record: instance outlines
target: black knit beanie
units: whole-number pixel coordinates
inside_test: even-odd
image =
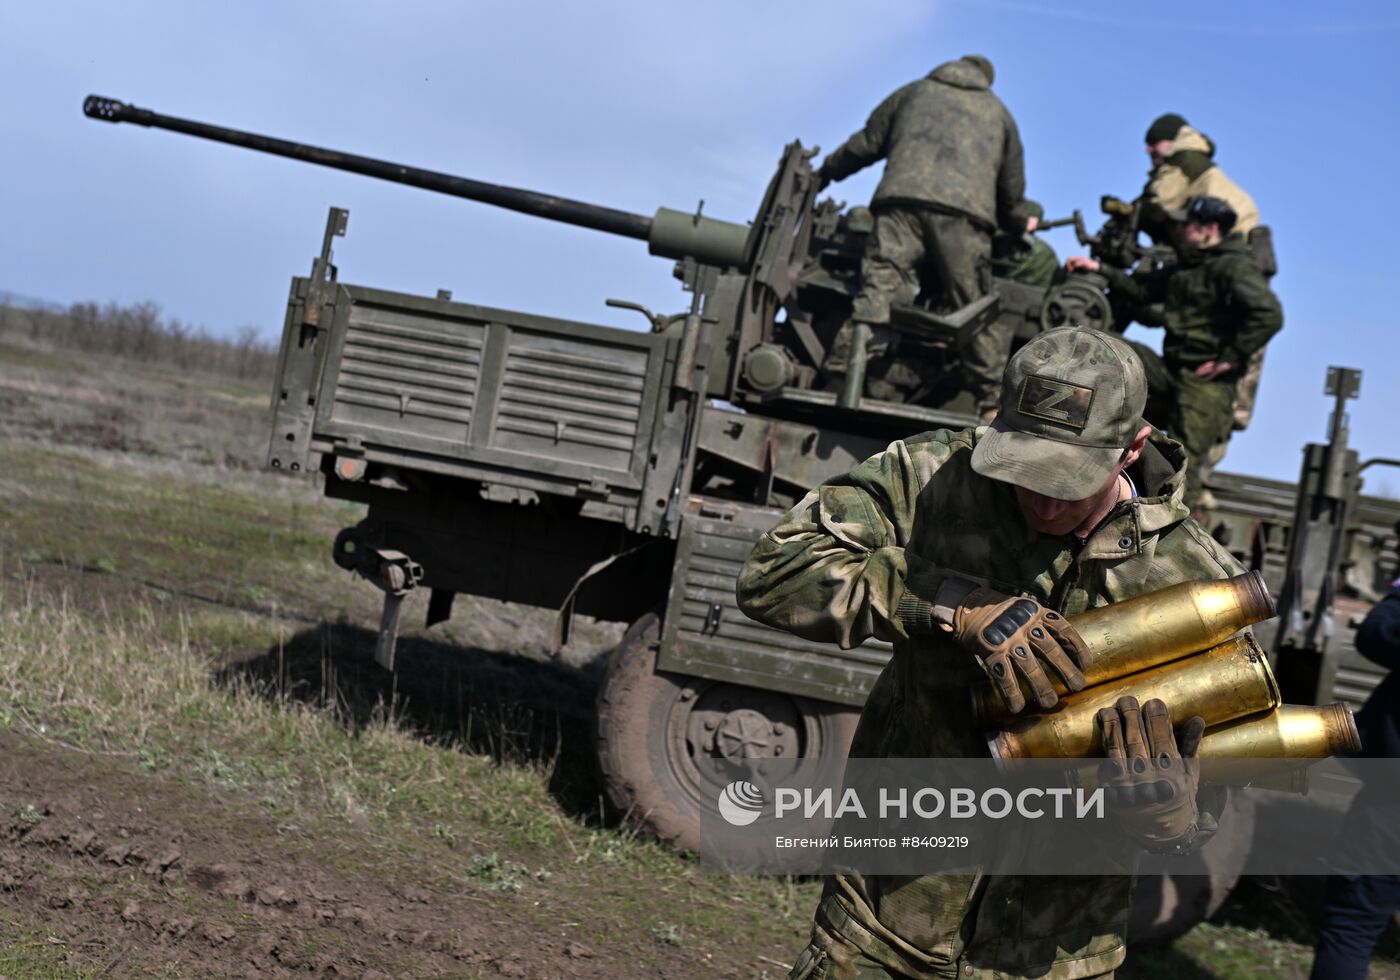
[[[1167,113],[1154,120],[1147,131],[1145,139],[1146,143],[1153,144],[1163,140],[1174,140],[1179,130],[1188,124],[1185,118],[1175,113]]]

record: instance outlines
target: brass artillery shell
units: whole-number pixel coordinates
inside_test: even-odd
[[[1345,704],[1338,703],[1323,706],[1284,705],[1262,715],[1248,717],[1205,731],[1199,754],[1201,760],[1253,759],[1317,759],[1361,750],[1360,737],[1352,714]]]
[[[1277,708],[1205,730],[1199,751],[1202,784],[1245,786],[1300,794],[1308,791],[1309,765],[1319,759],[1360,750],[1360,738],[1353,718],[1345,703],[1320,706],[1282,704]],[[1075,785],[1092,788],[1098,785],[1097,761],[1077,768]]]
[[[1121,696],[1133,695],[1141,702],[1158,697],[1166,703],[1175,726],[1199,714],[1209,727],[1276,708],[1280,702],[1277,685],[1262,649],[1251,634],[1240,634],[1197,655],[1104,683],[1065,697],[1052,711],[1017,720],[1008,730],[992,734],[987,741],[994,757],[1001,759],[1030,758],[1082,758],[1099,753],[1096,715],[1101,708],[1113,707]]]
[[[1217,645],[1243,628],[1276,616],[1276,607],[1258,570],[1227,579],[1184,583],[1084,612],[1071,620],[1095,657],[1085,672],[1086,688],[1176,660]],[[1001,698],[989,682],[973,689],[974,716],[981,727],[1004,727],[1018,717],[1007,711]],[[1051,683],[1062,698],[1068,691],[1060,679],[1051,672]],[[1028,705],[1036,703],[1032,694],[1023,686]]]
[[[1270,790],[1301,795],[1309,792],[1310,772],[1308,764],[1317,760],[1299,759],[1290,764],[1285,761],[1275,760],[1266,765],[1259,765],[1252,761],[1243,761],[1225,766],[1205,765],[1200,772],[1200,786],[1221,785]],[[1091,790],[1100,786],[1099,769],[1101,760],[1085,760],[1071,773],[1070,786]],[[1002,763],[1009,766],[1015,763]]]

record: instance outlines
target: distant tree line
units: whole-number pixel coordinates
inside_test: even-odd
[[[56,349],[74,349],[243,379],[272,380],[277,354],[276,347],[259,339],[257,328],[245,325],[231,337],[216,337],[201,326],[193,326],[174,318],[162,318],[158,304],[148,302],[127,306],[115,304],[75,303],[66,309],[11,306],[0,294],[0,337],[26,341],[28,345]]]

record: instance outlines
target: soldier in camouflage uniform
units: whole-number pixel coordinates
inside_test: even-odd
[[[887,164],[870,206],[876,218],[861,265],[861,287],[853,302],[852,321],[843,331],[825,368],[843,373],[852,331],[869,330],[871,356],[890,352],[889,304],[913,301],[922,289],[944,313],[961,307],[983,296],[989,290],[992,235],[999,230],[1018,236],[1027,230],[1023,149],[1014,119],[990,88],[995,73],[989,60],[977,54],[944,64],[891,94],[874,110],[863,128],[825,158],[817,173],[822,184],[840,180],[882,159]],[[970,382],[984,409],[993,407],[1011,338],[1007,330],[993,327],[979,332],[962,356]]]
[[[1190,459],[1186,497],[1188,505],[1208,509],[1212,502],[1204,486],[1214,447],[1230,438],[1239,370],[1283,325],[1282,310],[1242,237],[1233,231],[1235,214],[1228,204],[1216,197],[1196,198],[1185,211],[1172,213],[1177,220],[1178,263],[1167,267],[1129,274],[1084,256],[1070,257],[1067,269],[1099,272],[1108,279],[1111,299],[1141,324],[1166,327],[1162,357],[1135,343],[1146,368],[1150,391],[1148,419],[1166,428],[1184,446]]]
[[[1193,128],[1179,114],[1167,113],[1153,121],[1146,134],[1146,149],[1153,165],[1140,199],[1140,227],[1158,244],[1173,244],[1173,224],[1167,212],[1182,209],[1193,199],[1204,196],[1220,198],[1230,205],[1237,215],[1235,229],[1248,243],[1266,278],[1272,278],[1277,268],[1270,229],[1260,224],[1260,214],[1254,199],[1224,172],[1214,159],[1216,147],[1213,141]],[[1259,348],[1239,376],[1232,429],[1239,431],[1246,429],[1251,419],[1262,372],[1264,349]]]
[[[1019,235],[998,234],[993,241],[992,262],[997,274],[1015,281],[1042,288],[1048,288],[1063,279],[1060,262],[1053,248],[1033,231]],[[1032,199],[1026,199],[1028,216],[1039,222],[1044,220],[1044,210],[1040,203]]]
[[[1205,196],[1216,197],[1228,203],[1237,215],[1236,230],[1247,238],[1260,223],[1259,211],[1252,197],[1230,178],[1214,160],[1215,143],[1193,128],[1179,114],[1169,113],[1154,120],[1146,135],[1146,150],[1153,165],[1141,197],[1140,228],[1159,244],[1173,244],[1174,222],[1169,213],[1184,208],[1190,200]]]
[[[1040,664],[1052,664],[1072,690],[1081,686],[1085,650],[1063,618],[1176,583],[1237,575],[1239,565],[1190,519],[1181,499],[1185,458],[1179,446],[1143,423],[1146,381],[1138,359],[1122,339],[1080,328],[1059,328],[1035,337],[1011,358],[1003,382],[1000,413],[990,426],[958,431],[938,430],[897,442],[846,474],[816,487],[758,542],[739,578],[737,597],[744,612],[767,625],[850,648],[873,636],[893,642],[894,654],[871,691],[851,747],[852,757],[987,758],[986,737],[974,727],[968,689],[991,675],[1006,696],[1024,674],[1041,707],[1055,703]],[[1123,960],[1132,878],[942,874],[894,877],[847,873],[828,878],[809,944],[790,976],[799,980],[854,980],[889,977],[1069,980],[1110,976]],[[1173,826],[1155,834],[1134,821],[1152,807],[1120,811],[1125,831],[1152,847],[1192,849],[1213,832],[1224,799],[1218,791],[1180,792]],[[1018,610],[1019,627],[992,634],[1008,610]]]

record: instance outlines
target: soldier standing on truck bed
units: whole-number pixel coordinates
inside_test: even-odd
[[[1110,297],[1144,325],[1166,327],[1162,357],[1140,344],[1132,344],[1145,364],[1149,387],[1148,418],[1182,443],[1189,457],[1186,498],[1188,506],[1208,511],[1215,503],[1203,484],[1214,447],[1230,437],[1236,385],[1241,368],[1283,325],[1282,309],[1240,234],[1234,232],[1236,214],[1224,200],[1212,197],[1195,198],[1184,211],[1167,213],[1176,222],[1177,263],[1130,274],[1088,257],[1072,256],[1065,265],[1069,271],[1100,272],[1108,281]]]
[[[1224,172],[1214,159],[1216,147],[1213,141],[1190,126],[1183,116],[1169,112],[1154,120],[1146,134],[1146,147],[1152,166],[1140,199],[1139,227],[1158,244],[1172,245],[1172,222],[1167,212],[1184,208],[1191,199],[1203,196],[1220,198],[1230,205],[1237,215],[1235,231],[1244,237],[1267,279],[1278,271],[1270,229],[1260,223],[1260,214],[1254,199]],[[1232,429],[1243,432],[1251,421],[1261,375],[1265,349],[1259,348],[1239,376]]]
[[[873,636],[893,642],[894,652],[867,700],[850,750],[853,758],[989,758],[986,738],[973,724],[969,688],[992,677],[1013,711],[1022,708],[1021,676],[1043,708],[1056,703],[1043,666],[1053,666],[1070,690],[1081,690],[1088,651],[1065,617],[1179,582],[1229,577],[1242,569],[1190,519],[1181,498],[1185,456],[1178,445],[1143,422],[1147,386],[1142,365],[1124,340],[1091,330],[1068,327],[1046,331],[1023,346],[1007,363],[997,418],[986,428],[932,431],[904,440],[813,490],[757,543],[740,576],[736,595],[744,613],[770,626],[849,648]],[[886,977],[1081,978],[1109,976],[1123,961],[1132,878],[938,874],[893,877],[847,873],[828,878],[807,947],[790,976],[826,980]],[[1167,801],[1117,809],[1124,832],[1153,849],[1192,850],[1214,831],[1224,796],[1195,789],[1194,767],[1184,763]],[[1172,759],[1191,758],[1203,724],[1194,718],[1174,734],[1161,701],[1107,708],[1097,723],[1108,753],[1119,743],[1159,748]]]
[[[992,236],[999,230],[1017,236],[1034,227],[1026,213],[1023,149],[1015,121],[991,88],[995,69],[984,56],[968,55],[935,68],[928,76],[901,87],[877,106],[862,129],[824,159],[817,173],[822,184],[838,181],[882,159],[887,163],[871,204],[875,219],[861,264],[861,285],[853,304],[851,323],[844,327],[825,368],[843,374],[855,331],[866,332],[871,357],[894,352],[889,322],[891,302],[912,302],[922,289],[942,312],[953,311],[985,295],[989,291]],[[984,415],[991,415],[1011,342],[1011,327],[995,324],[979,331],[962,354],[969,381]]]

